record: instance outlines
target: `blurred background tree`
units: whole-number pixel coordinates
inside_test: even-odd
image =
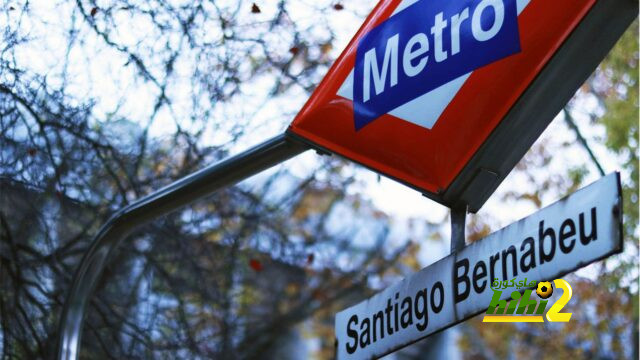
[[[228,1],[32,1],[4,0],[0,9],[0,338],[2,358],[52,358],[55,352],[58,316],[74,270],[99,226],[117,209],[187,174],[283,131],[373,5],[365,2],[281,0],[274,2]],[[134,233],[114,254],[90,304],[82,341],[82,358],[331,358],[333,354],[333,314],[444,256],[448,248],[447,211],[412,192],[411,204],[399,206],[427,209],[421,216],[399,214],[376,196],[392,185],[341,159],[307,154],[157,221]],[[456,346],[465,357],[482,358],[572,356],[587,358],[637,357],[638,271],[638,27],[637,20],[621,41],[479,214],[469,219],[469,240],[474,241],[597,178],[600,170],[622,170],[625,196],[625,253],[570,277],[579,298],[573,304],[574,320],[566,326],[543,328],[528,325],[516,334],[511,327],[488,327],[475,319],[456,327]],[[397,356],[424,358],[426,353],[406,351]]]
[[[638,359],[638,255],[638,98],[638,21],[636,20],[591,77],[576,94],[560,116],[564,118],[564,124],[554,121],[553,127],[564,127],[563,132],[573,132],[574,140],[561,143],[561,148],[568,149],[576,145],[583,149],[581,156],[585,161],[573,159],[563,162],[570,166],[558,174],[531,175],[535,166],[544,169],[552,168],[552,158],[559,155],[550,149],[551,135],[547,132],[519,164],[517,170],[526,173],[533,191],[511,191],[503,194],[503,202],[511,199],[528,201],[538,208],[545,202],[541,196],[551,191],[564,197],[585,184],[585,180],[592,174],[603,175],[608,171],[621,170],[623,181],[623,203],[624,211],[623,226],[625,250],[623,254],[604,260],[577,274],[567,276],[575,291],[571,303],[573,315],[570,322],[562,326],[546,323],[544,327],[530,324],[484,324],[479,317],[467,323],[461,342],[466,358],[523,358],[550,359],[563,358]],[[490,231],[487,225],[476,225],[475,230]]]

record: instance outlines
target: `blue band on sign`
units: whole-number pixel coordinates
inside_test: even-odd
[[[400,11],[372,30],[361,39],[357,47],[354,81],[354,118],[356,131],[382,115],[430,91],[478,68],[520,51],[520,42],[518,29],[516,0],[420,0]]]

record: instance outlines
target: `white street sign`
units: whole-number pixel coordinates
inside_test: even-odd
[[[613,173],[526,218],[512,224],[452,254],[368,299],[336,314],[335,331],[338,342],[337,359],[367,359],[382,356],[471,317],[487,309],[493,293],[490,286],[493,279],[505,280],[525,278],[538,281],[552,280],[591,263],[622,251],[621,215],[621,200],[619,174]],[[504,292],[503,298],[509,298],[509,292]]]

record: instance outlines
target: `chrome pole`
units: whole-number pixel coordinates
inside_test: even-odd
[[[102,226],[94,238],[90,247],[83,257],[74,275],[71,287],[64,304],[59,325],[58,360],[75,360],[78,356],[84,318],[88,301],[111,253],[132,231],[156,218],[176,210],[218,190],[236,183],[299,154],[307,150],[308,146],[292,138],[285,133],[264,142],[246,151],[200,170],[140,199],[120,210]]]

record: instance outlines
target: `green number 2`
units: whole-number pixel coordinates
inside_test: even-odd
[[[561,313],[562,308],[568,303],[572,296],[572,289],[569,283],[562,279],[557,279],[553,281],[557,290],[559,288],[563,290],[563,292],[561,296],[552,306],[548,311],[546,315],[547,320],[551,322],[568,322],[573,314],[571,313]]]

